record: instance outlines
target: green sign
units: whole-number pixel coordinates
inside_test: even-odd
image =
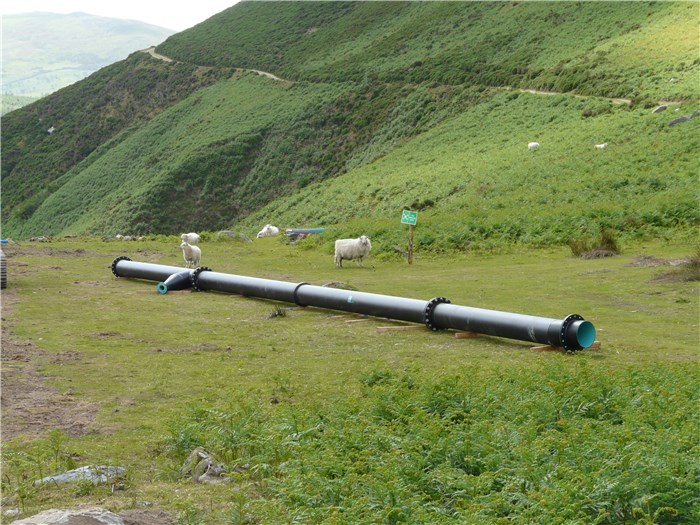
[[[403,210],[402,213],[401,223],[404,224],[412,225],[416,225],[417,223],[417,212],[408,210]]]

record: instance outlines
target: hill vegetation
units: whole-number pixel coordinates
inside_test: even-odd
[[[678,3],[579,2],[575,3],[539,2],[431,2],[427,3],[393,2],[368,3],[330,2],[319,5],[291,2],[278,9],[271,9],[275,2],[248,2],[230,9],[209,22],[205,31],[185,31],[166,40],[158,51],[183,60],[204,65],[246,67],[271,71],[284,78],[320,82],[361,82],[367,79],[408,84],[428,82],[452,85],[510,86],[611,97],[646,97],[678,99],[699,95],[693,72],[697,73],[697,5]]]
[[[12,104],[32,102],[26,98],[38,99],[85,78],[105,66],[125,58],[134,51],[159,44],[174,31],[137,21],[108,18],[81,13],[61,14],[40,12],[2,16],[3,37],[2,84],[3,114],[20,107]]]
[[[168,64],[140,52],[53,96],[7,116],[3,126],[3,235],[25,238],[33,235],[151,233],[237,228],[253,234],[262,223],[273,222],[283,227],[331,226],[344,235],[367,233],[378,240],[378,250],[391,250],[399,233],[393,225],[404,206],[421,211],[421,248],[452,250],[514,242],[541,245],[565,243],[573,236],[610,227],[624,237],[689,233],[699,218],[691,189],[697,170],[698,118],[670,128],[670,120],[699,108],[696,8],[691,3],[302,3],[243,2],[190,30],[171,37],[156,50],[176,60]],[[239,69],[267,70],[285,79],[277,82]],[[670,104],[670,112],[650,113],[661,100]],[[542,143],[541,149],[530,153],[525,146],[532,139]],[[531,94],[525,90],[562,91],[560,95]],[[610,143],[607,150],[595,150],[594,143]]]

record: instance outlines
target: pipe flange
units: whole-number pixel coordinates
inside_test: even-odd
[[[568,345],[566,339],[566,332],[568,328],[572,322],[577,321],[584,320],[584,318],[577,314],[570,314],[563,320],[560,332],[560,343],[562,348],[567,351],[578,350],[581,348],[577,345],[573,346]]]
[[[298,295],[298,290],[303,286],[309,284],[305,282],[301,282],[294,288],[293,295],[293,299],[295,304],[301,307],[305,307],[309,305],[302,304],[299,300]]]
[[[120,277],[117,272],[116,269],[118,263],[125,260],[127,261],[131,261],[130,257],[124,256],[120,256],[116,258],[115,258],[111,266],[111,270],[115,277]]]
[[[424,322],[427,328],[433,331],[435,331],[446,328],[441,328],[435,325],[434,320],[434,313],[435,307],[439,304],[449,304],[452,302],[444,297],[436,297],[427,302],[425,307],[424,314]]]
[[[199,274],[205,271],[211,271],[211,268],[207,267],[197,267],[191,274],[190,278],[192,285],[193,291],[203,291],[199,286],[198,282]]]

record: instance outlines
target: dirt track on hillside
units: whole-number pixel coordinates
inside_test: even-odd
[[[567,93],[554,92],[531,89],[518,89],[519,92],[527,93],[546,96],[551,95],[567,95],[579,98],[584,98],[588,99],[592,98],[611,101],[611,103],[620,105],[623,104],[631,104],[631,99],[621,98],[616,98],[598,97],[582,95],[574,95]],[[259,75],[267,77],[277,81],[291,82],[278,77],[271,73],[255,69],[233,68],[237,71],[246,72],[253,72]],[[169,57],[159,54],[155,52],[155,46],[142,50],[142,51],[149,54],[154,58],[170,63],[176,62],[175,60]],[[495,88],[498,89],[512,89],[510,88]]]
[[[278,77],[271,73],[259,70],[253,69],[237,68],[233,68],[237,71],[244,72],[252,72],[262,76],[264,76],[277,81],[284,81],[284,79]],[[153,58],[164,61],[170,63],[176,63],[176,61],[169,57],[159,54],[155,52],[155,48],[153,45],[152,47],[142,50],[144,52],[150,54]]]
[[[595,97],[594,96],[578,95],[568,93],[564,93],[547,91],[543,91],[532,89],[518,89],[519,92],[541,95],[566,95],[578,98],[592,99],[590,98],[605,100],[609,101],[614,104],[620,105],[625,104],[629,105],[632,101],[631,99],[621,98]]]

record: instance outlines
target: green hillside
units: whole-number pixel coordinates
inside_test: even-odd
[[[199,27],[170,37],[157,50],[184,61],[215,66],[246,67],[270,71],[284,78],[313,81],[360,82],[366,79],[412,83],[504,85],[614,97],[686,98],[698,96],[698,4],[689,2],[388,2],[253,2],[240,3],[207,23],[206,31]]]
[[[670,121],[700,108],[697,4],[684,2],[529,3],[293,2],[242,2],[198,26],[169,38],[156,51],[176,61],[164,63],[141,52],[8,117],[3,122],[3,235],[16,238],[74,233],[176,233],[183,230],[214,230],[232,227],[252,233],[268,221],[284,227],[326,226],[348,235],[369,233],[380,251],[391,251],[401,232],[395,227],[402,207],[420,210],[421,247],[440,251],[515,242],[539,245],[556,244],[610,227],[624,237],[688,234],[698,222],[696,191],[699,118],[669,127]],[[269,71],[285,80],[278,81],[234,68]],[[660,101],[670,106],[665,112],[651,113]],[[559,95],[533,94],[526,90],[557,91]],[[530,141],[541,142],[538,151],[527,150]]]
[[[393,243],[403,242],[404,233],[396,228],[402,208],[420,210],[421,247],[464,249],[470,246],[518,242],[539,245],[561,244],[582,234],[597,235],[602,226],[632,237],[654,236],[697,224],[699,217],[697,203],[699,119],[688,122],[686,127],[667,127],[668,115],[601,104],[606,111],[595,117],[582,117],[592,107],[590,101],[564,96],[547,97],[510,92],[487,96],[472,108],[394,149],[390,154],[331,182],[310,186],[251,215],[246,222],[253,226],[273,219],[282,225],[307,226],[341,223],[340,230],[347,235],[363,231]],[[526,146],[531,139],[541,142],[539,150],[529,151]],[[595,149],[594,144],[608,142],[606,150]]]

